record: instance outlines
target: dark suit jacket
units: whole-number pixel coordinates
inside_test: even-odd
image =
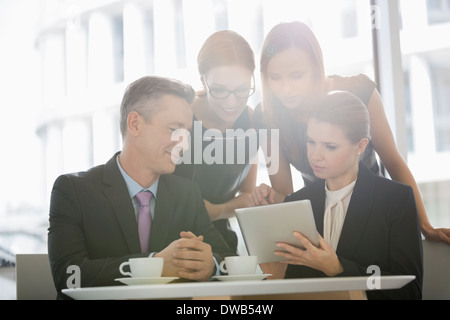
[[[372,276],[366,269],[372,265],[377,265],[381,270],[381,275],[415,275],[417,279],[401,289],[397,290],[366,291],[369,299],[421,299],[421,295],[423,271],[422,244],[414,195],[411,187],[383,178],[375,176],[364,165],[360,165],[359,175],[350,201],[337,250],[337,254],[344,268],[344,273],[338,276]],[[325,205],[325,182],[320,180],[304,188],[288,197],[285,201],[294,201],[307,199],[311,200],[317,229],[322,236]],[[286,278],[322,277],[326,275],[309,267],[289,265]]]
[[[71,265],[79,266],[81,270],[81,287],[119,285],[114,279],[123,277],[119,271],[119,265],[130,258],[148,256],[147,252],[142,255],[139,241],[136,217],[126,184],[116,163],[116,154],[107,164],[92,168],[88,171],[60,176],[54,184],[51,196],[48,239],[48,250],[54,281],[58,291],[67,288],[66,281],[71,274],[67,274],[67,268]],[[198,186],[191,181],[171,175],[160,176],[158,188],[154,220],[152,226],[149,252],[159,252],[179,237],[180,231],[191,231],[197,235],[204,235],[204,241],[212,246],[213,253],[219,263],[227,256],[236,255],[228,247],[219,233],[213,226],[208,215]]]

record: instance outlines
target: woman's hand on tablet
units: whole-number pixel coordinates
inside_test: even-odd
[[[298,248],[285,243],[277,243],[277,246],[283,249],[285,251],[276,251],[275,254],[288,260],[279,262],[284,264],[303,265],[321,271],[330,277],[335,276],[343,272],[343,268],[336,254],[329,244],[319,235],[319,247],[315,247],[308,239],[298,232],[294,232],[293,235],[301,242],[305,249]]]

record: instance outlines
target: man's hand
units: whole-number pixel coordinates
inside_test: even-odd
[[[215,265],[213,258],[212,250],[210,245],[203,242],[203,236],[197,236],[191,232],[181,232],[180,235],[181,238],[171,243],[170,245],[160,252],[154,255],[156,257],[164,257],[164,263],[163,276],[177,276],[181,278],[192,280],[205,281],[211,277],[213,273]]]

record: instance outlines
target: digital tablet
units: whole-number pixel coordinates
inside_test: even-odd
[[[240,227],[247,250],[250,255],[254,255],[258,257],[258,263],[276,262],[284,259],[274,254],[274,251],[281,251],[280,247],[275,244],[279,242],[284,242],[300,248],[304,248],[302,244],[293,235],[293,231],[298,231],[308,239],[315,246],[319,247],[319,239],[310,200],[301,200],[303,201],[288,202],[277,204],[256,207],[244,208],[235,210],[238,223]]]

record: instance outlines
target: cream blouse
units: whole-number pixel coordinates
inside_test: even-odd
[[[335,191],[330,191],[325,184],[326,194],[326,198],[324,220],[324,240],[331,245],[335,252],[336,251],[349,204],[353,191],[356,181],[356,180],[350,184],[342,189]]]

